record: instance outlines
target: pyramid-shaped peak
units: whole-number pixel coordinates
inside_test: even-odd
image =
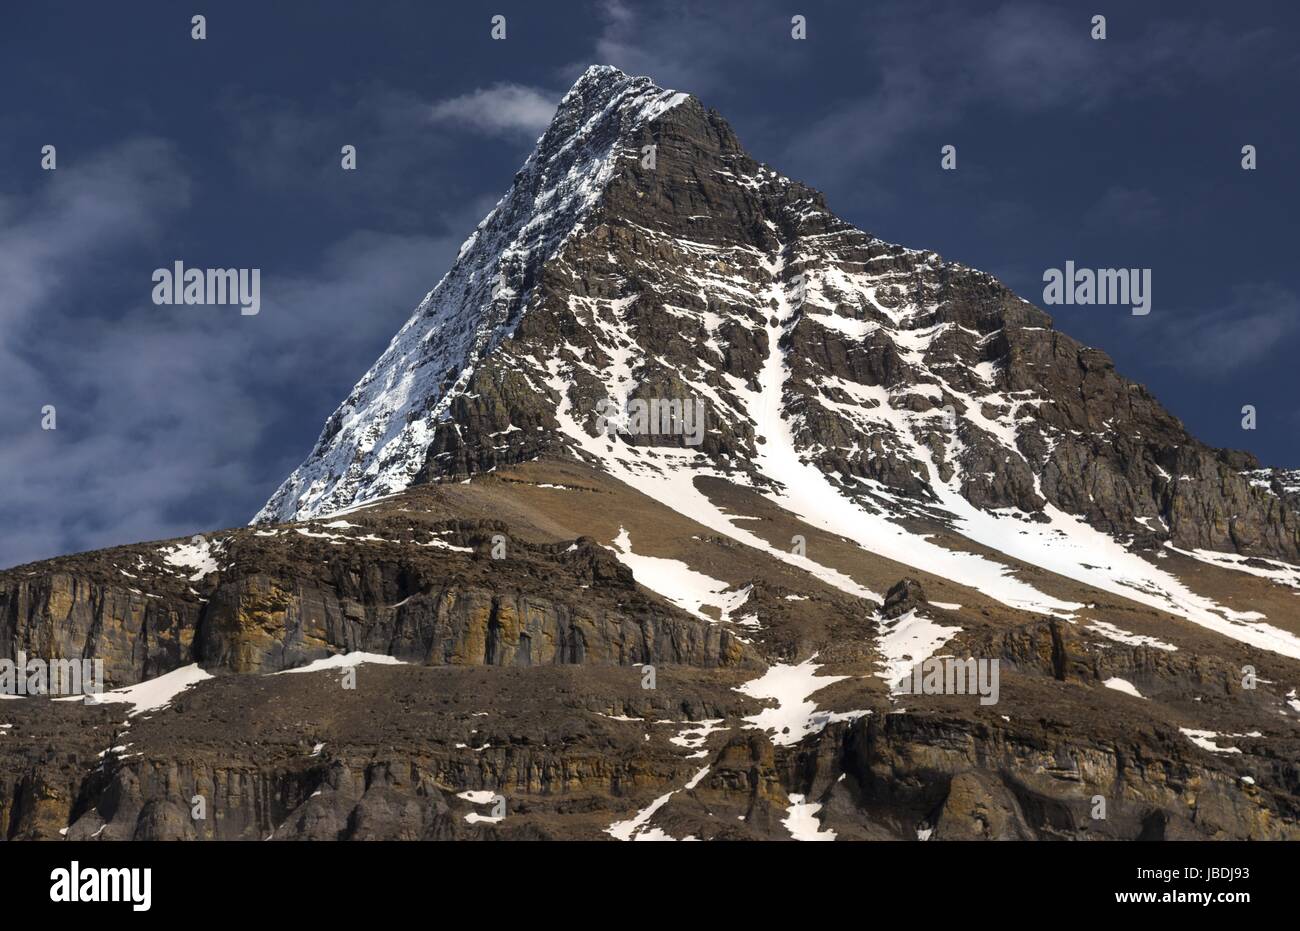
[[[500,201],[464,243],[451,269],[426,297],[377,362],[329,419],[312,454],[284,483],[258,517],[262,520],[302,518],[402,489],[423,470],[433,432],[449,416],[449,405],[463,392],[478,363],[513,333],[540,279],[543,266],[582,226],[625,159],[634,153],[630,138],[650,121],[687,100],[689,95],[658,87],[650,78],[629,76],[610,66],[595,66],[586,71],[563,98],[550,125]]]
[[[594,64],[589,66],[575,82],[574,88],[597,83],[605,83],[631,77],[613,65],[601,64]]]
[[[547,138],[557,143],[576,134],[584,136],[599,135],[603,124],[613,122],[619,132],[632,129],[656,117],[687,100],[691,95],[658,86],[650,77],[629,75],[609,65],[592,65],[581,75],[561,100],[551,124],[541,141],[544,150]]]
[[[578,78],[566,94],[565,99],[575,95],[582,95],[607,89],[616,89],[632,83],[661,90],[650,77],[630,75],[611,65],[595,64],[588,67]]]

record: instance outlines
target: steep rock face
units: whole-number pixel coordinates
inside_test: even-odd
[[[258,517],[267,521],[309,516],[406,488],[417,475],[438,423],[444,420],[454,399],[464,394],[479,362],[513,332],[545,266],[562,242],[575,234],[596,202],[618,157],[624,135],[680,102],[686,95],[659,89],[646,78],[631,78],[611,68],[591,68],[561,101],[555,119],[515,179],[514,185],[462,246],[457,260],[326,424],[311,457],[287,479]]]
[[[199,627],[202,605],[196,597],[167,585],[149,586],[147,594],[127,579],[112,580],[97,572],[79,573],[76,567],[64,566],[48,571],[0,573],[0,656],[14,658],[21,652],[28,656],[52,659],[90,657],[102,659],[113,684],[126,684],[157,676],[192,661],[195,634]]]
[[[6,839],[141,840],[208,839],[245,840],[605,838],[630,833],[640,811],[655,815],[638,827],[648,835],[710,839],[789,839],[796,794],[821,809],[815,828],[845,839],[1053,839],[1294,838],[1298,836],[1296,741],[1278,730],[1257,740],[1236,739],[1246,753],[1206,753],[1166,723],[1128,716],[1129,697],[1105,705],[1114,720],[1096,720],[1078,686],[1025,667],[1015,703],[981,715],[951,698],[921,699],[830,726],[792,746],[742,724],[757,706],[728,686],[727,673],[663,681],[661,692],[643,692],[636,676],[611,667],[488,669],[481,667],[359,666],[355,691],[346,689],[337,673],[267,677],[225,676],[175,697],[167,709],[125,718],[122,708],[26,703],[6,715],[17,731],[0,743],[0,826]],[[695,753],[682,734],[721,729]],[[500,824],[484,816],[498,804],[506,811]],[[249,721],[259,722],[258,740],[250,742]]]
[[[1241,791],[1239,777],[1226,766],[1208,766],[1185,755],[1172,732],[1112,743],[1069,738],[1063,725],[1053,721],[1029,730],[999,721],[978,727],[938,716],[898,714],[857,723],[844,734],[844,766],[852,784],[837,791],[856,794],[856,804],[895,836],[942,840],[1106,839],[1135,840],[1246,838],[1271,841],[1295,836],[1295,801],[1284,792]]]
[[[243,673],[284,670],[340,652],[373,652],[420,664],[497,665],[681,663],[708,666],[744,663],[747,651],[731,630],[684,614],[638,589],[629,570],[589,538],[563,546],[536,546],[509,539],[503,525],[458,522],[417,530],[394,522],[372,530],[345,522],[268,531],[233,531],[204,542],[199,562],[214,559],[211,572],[166,562],[178,545],[124,547],[0,572],[0,647],[6,657],[101,658],[109,687],[132,684],[196,662],[212,669]],[[504,558],[492,559],[494,545]]]

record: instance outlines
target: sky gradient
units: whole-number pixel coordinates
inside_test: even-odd
[[[1120,372],[1145,385],[1204,442],[1253,451],[1265,464],[1300,468],[1296,360],[1300,344],[1300,266],[1296,261],[1300,149],[1300,14],[1291,3],[927,3],[461,3],[217,3],[186,11],[172,3],[22,5],[5,11],[0,52],[0,567],[83,549],[204,532],[246,522],[312,448],[323,423],[450,264],[460,244],[506,189],[568,86],[589,64],[604,62],[693,94],[725,116],[754,157],[824,192],[832,209],[865,231],[986,270],[1041,306],[1043,270],[1064,265],[1152,269],[1152,313],[1140,318],[1119,307],[1049,307],[1060,329],[1113,355]],[[192,266],[261,268],[261,313],[242,317],[237,307],[153,305],[151,273],[179,259]],[[340,170],[342,145],[357,146],[358,171]],[[207,39],[191,40],[191,13],[207,15]],[[958,170],[940,170],[940,148],[957,146]],[[790,16],[806,15],[808,39],[790,39]],[[1090,18],[1107,14],[1107,40],[1092,41]],[[1257,147],[1258,170],[1240,169],[1242,145]],[[490,17],[507,16],[507,39],[490,39]],[[57,146],[57,170],[40,169],[43,145]],[[1242,405],[1258,408],[1258,429],[1242,430]],[[41,430],[43,406],[57,408],[57,430]]]

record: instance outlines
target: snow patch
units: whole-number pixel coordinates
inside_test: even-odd
[[[188,581],[199,581],[209,573],[219,571],[212,542],[200,536],[191,541],[162,548],[158,551],[164,562],[178,569],[191,570],[192,574],[188,576]]]
[[[962,629],[943,626],[919,614],[913,608],[893,620],[883,620],[877,614],[877,620],[884,632],[877,642],[881,655],[882,675],[888,685],[892,694],[896,694],[901,681],[910,675],[915,666],[931,656]]]
[[[723,622],[730,621],[732,612],[744,604],[752,590],[750,585],[734,591],[730,584],[710,577],[694,570],[679,560],[639,555],[632,551],[630,535],[622,526],[612,548],[618,559],[632,570],[636,580],[694,616],[712,623],[716,620],[699,610],[706,605],[717,608]]]
[[[365,663],[388,665],[404,665],[404,662],[388,655],[363,652],[358,651],[344,654],[336,654],[316,660],[302,666],[276,672],[272,675],[310,673],[334,669],[353,668]]]
[[[846,675],[818,676],[814,656],[797,665],[774,664],[760,677],[745,683],[734,690],[760,700],[776,701],[776,706],[744,718],[752,728],[773,732],[772,743],[783,746],[795,745],[807,735],[820,732],[827,724],[840,721],[851,721],[870,712],[865,711],[835,712],[820,711],[810,696],[832,684],[850,678]]]
[[[1095,632],[1107,639],[1128,645],[1149,647],[1169,652],[1177,651],[1177,647],[1153,637],[1131,633],[1107,622],[1099,621],[1093,621],[1087,625],[1087,629]]]
[[[133,706],[128,716],[133,716],[145,711],[160,709],[170,704],[175,697],[190,687],[213,677],[196,664],[190,664],[149,680],[122,688],[86,696],[85,704],[128,703]]]
[[[1144,698],[1132,683],[1124,679],[1117,677],[1111,677],[1101,683],[1106,687],[1140,699]]]
[[[835,841],[836,833],[828,828],[824,830],[816,815],[823,806],[819,803],[806,802],[804,795],[792,793],[788,796],[791,803],[782,822],[796,841]]]
[[[674,790],[658,797],[645,808],[639,811],[633,818],[616,822],[606,828],[605,832],[621,841],[638,840],[674,840],[658,828],[648,828],[649,821],[657,811],[661,808],[679,791],[688,791],[694,789],[708,772],[710,767],[706,766],[701,769],[679,790]]]

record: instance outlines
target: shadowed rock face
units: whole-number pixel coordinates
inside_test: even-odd
[[[102,658],[109,686],[128,685],[197,661],[209,669],[242,673],[279,671],[342,652],[374,652],[424,664],[528,666],[570,663],[627,664],[664,662],[711,666],[745,663],[746,649],[731,633],[639,593],[630,570],[590,539],[541,547],[510,540],[501,524],[462,522],[415,531],[394,521],[366,534],[349,534],[319,523],[275,531],[232,531],[212,538],[223,568],[196,580],[161,559],[159,547],[123,547],[0,572],[0,648],[7,655]],[[490,556],[495,545],[503,558]]]
[[[0,820],[9,839],[87,839],[468,839],[597,838],[667,793],[672,797],[655,812],[654,827],[670,836],[709,839],[786,839],[791,794],[818,800],[823,828],[850,839],[1006,839],[1296,838],[1294,740],[1266,783],[1243,785],[1239,758],[1200,753],[1174,729],[1087,720],[1062,684],[1048,686],[1057,711],[1034,719],[1015,708],[977,720],[956,706],[878,713],[827,729],[793,747],[776,746],[763,732],[739,730],[720,735],[701,759],[689,760],[659,720],[732,720],[756,707],[722,685],[735,679],[666,668],[658,692],[647,699],[635,680],[610,667],[362,667],[350,692],[335,674],[219,678],[181,695],[167,711],[125,719],[120,709],[30,703],[17,716],[18,739],[0,742]],[[467,819],[492,807],[465,794],[505,800],[506,816],[498,823]],[[60,746],[57,753],[42,752],[31,733]],[[1105,799],[1105,817],[1096,817],[1097,797]],[[122,747],[100,759],[98,746]],[[205,818],[192,814],[200,798]]]
[[[693,98],[599,67],[580,79],[512,187],[379,361],[328,421],[312,454],[271,499],[254,527],[70,556],[0,572],[0,657],[102,658],[110,687],[145,685],[114,703],[0,700],[0,836],[10,839],[436,839],[643,838],[1042,839],[1300,838],[1300,660],[1014,557],[997,572],[1033,581],[1073,612],[1011,603],[848,537],[763,495],[793,482],[769,469],[772,449],[784,442],[861,517],[883,515],[947,546],[974,548],[955,512],[1013,513],[1011,528],[1047,526],[1063,511],[1146,552],[1164,543],[1295,561],[1297,477],[1199,443],[1145,391],[988,275],[860,232],[831,214],[819,193],[750,159],[723,119]],[[999,662],[1000,702],[986,707],[967,694],[897,694],[883,671],[937,654]],[[707,426],[697,447],[674,433],[598,435],[601,402],[702,398]],[[1263,604],[1280,633],[1294,632],[1293,589],[1197,563],[1197,582],[1242,613]],[[660,499],[633,480],[686,463],[694,505]],[[155,696],[150,680],[195,664],[214,677]],[[332,656],[350,666],[301,671]]]

